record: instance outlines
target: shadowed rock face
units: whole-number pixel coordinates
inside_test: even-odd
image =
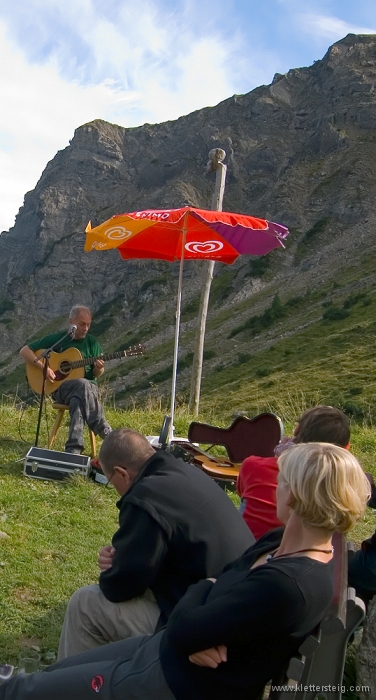
[[[49,321],[65,313],[73,303],[79,301],[96,309],[121,293],[125,299],[139,293],[139,305],[145,302],[141,287],[146,278],[160,273],[161,265],[154,262],[122,262],[117,252],[84,254],[84,229],[89,219],[96,225],[115,213],[146,208],[178,207],[186,204],[209,209],[215,175],[203,176],[208,153],[212,148],[221,147],[226,150],[228,170],[224,209],[247,213],[278,221],[293,228],[288,247],[293,251],[301,235],[320,220],[330,220],[317,252],[297,266],[288,251],[277,274],[293,288],[318,283],[320,276],[335,273],[345,261],[356,260],[359,248],[374,247],[372,231],[376,213],[375,185],[376,139],[376,36],[348,36],[330,48],[324,58],[308,68],[294,69],[283,75],[277,74],[270,86],[262,86],[245,95],[235,95],[215,107],[203,109],[172,122],[127,129],[98,120],[78,128],[71,143],[48,164],[34,190],[27,193],[13,228],[0,236],[0,313],[6,304],[10,310],[0,314],[0,352],[6,356]],[[175,298],[161,287],[147,290],[148,313],[157,314]],[[197,291],[199,266],[191,266],[185,271],[190,280],[189,293]],[[137,324],[129,310],[125,315],[127,323]]]

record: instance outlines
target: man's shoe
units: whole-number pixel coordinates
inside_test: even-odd
[[[13,674],[14,666],[7,664],[0,664],[0,683],[1,683],[11,678],[12,674]]]
[[[112,430],[111,426],[108,425],[108,426],[104,428],[100,433],[99,431],[99,435],[102,439],[106,439],[105,438]]]
[[[100,483],[106,485],[108,484],[108,480],[103,471],[101,467],[97,458],[93,458],[92,460],[91,458],[91,471],[90,475],[91,477],[95,482]]]

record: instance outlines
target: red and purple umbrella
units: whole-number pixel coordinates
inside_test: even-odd
[[[279,247],[284,247],[284,242],[288,235],[288,229],[280,224],[249,216],[227,212],[182,207],[178,209],[148,210],[116,215],[93,229],[89,223],[86,229],[85,251],[117,249],[123,259],[159,259],[171,261],[180,260],[180,267],[176,322],[172,388],[171,410],[172,424],[174,415],[178,349],[180,322],[182,282],[184,259],[206,259],[232,264],[239,255],[262,256]]]
[[[161,210],[148,210],[116,215],[93,229],[88,224],[85,250],[105,250],[117,248],[123,259],[160,259],[172,261],[181,259],[183,254],[184,259],[210,259],[232,264],[239,255],[264,255],[277,247],[284,246],[284,241],[288,234],[288,229],[282,225],[246,215],[184,207],[179,209]]]

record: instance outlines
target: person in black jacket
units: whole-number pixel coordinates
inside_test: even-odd
[[[191,586],[170,615],[166,628],[154,634],[117,642],[64,660],[39,673],[16,677],[0,686],[0,700],[91,700],[94,691],[103,700],[239,700],[257,700],[267,682],[286,668],[287,661],[322,618],[331,601],[333,593],[333,565],[331,539],[333,531],[346,532],[363,513],[370,491],[369,483],[355,457],[342,448],[324,443],[297,444],[279,457],[280,472],[277,491],[278,518],[287,526],[265,534],[236,561],[226,567],[222,573]]]
[[[372,536],[361,543],[361,548],[350,557],[348,564],[349,586],[353,587],[356,591],[356,595],[363,599],[367,605],[376,593],[376,529]],[[376,488],[371,473],[365,473],[370,482],[372,491],[370,500],[367,505],[371,508],[376,509]]]
[[[234,505],[222,489],[202,471],[165,451],[155,451],[143,435],[131,429],[119,429],[111,432],[105,439],[100,450],[99,461],[106,475],[121,497],[117,504],[119,511],[119,528],[113,537],[111,545],[103,547],[99,552],[98,563],[101,570],[99,585],[85,586],[74,593],[68,605],[62,630],[59,648],[59,659],[114,641],[153,632],[158,624],[165,624],[172,610],[191,584],[214,573],[244,552],[255,540]]]

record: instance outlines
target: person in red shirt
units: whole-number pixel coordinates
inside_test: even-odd
[[[237,490],[243,501],[242,515],[253,534],[256,540],[269,531],[282,525],[277,517],[276,506],[276,494],[278,470],[277,458],[282,451],[297,443],[320,442],[331,443],[348,449],[350,442],[350,430],[348,417],[339,409],[329,406],[320,405],[304,411],[295,428],[292,438],[285,438],[276,448],[274,457],[261,457],[253,455],[246,458],[241,466],[237,482]]]

